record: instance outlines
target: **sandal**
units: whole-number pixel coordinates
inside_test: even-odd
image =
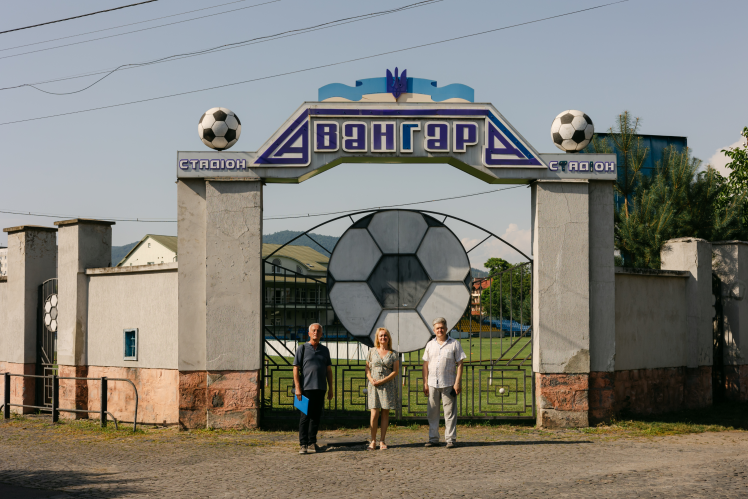
[[[380,450],[387,450],[388,448],[384,441],[380,441]]]
[[[371,451],[376,450],[376,440],[372,440],[370,444],[368,445],[366,450],[367,450]]]

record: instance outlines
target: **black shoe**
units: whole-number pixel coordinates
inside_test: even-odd
[[[425,446],[423,447],[436,447],[439,445],[438,442],[433,442],[429,441],[423,445]]]

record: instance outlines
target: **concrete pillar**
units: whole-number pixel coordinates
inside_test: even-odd
[[[616,345],[615,340],[615,277],[614,254],[614,182],[589,180],[589,266],[590,356],[590,376],[589,383],[590,425],[609,421],[613,415],[614,405],[614,374]]]
[[[205,428],[207,420],[206,324],[206,225],[207,213],[205,193],[206,184],[204,179],[177,180],[178,212],[178,356],[179,378],[179,422],[181,428]]]
[[[57,229],[37,226],[20,226],[3,229],[8,233],[8,268],[6,298],[5,324],[0,335],[0,372],[10,372],[16,374],[36,374],[38,329],[41,325],[40,318],[39,287],[43,282],[56,276],[56,235]],[[35,390],[36,380],[31,378],[12,377],[11,404],[35,405]],[[32,412],[32,409],[13,408],[14,412],[25,413]]]
[[[714,313],[712,291],[712,250],[711,243],[702,239],[686,237],[669,240],[661,248],[661,270],[687,270],[690,274],[686,284],[687,315],[686,319],[687,335],[687,360],[686,383],[684,393],[684,401],[687,408],[705,407],[712,404],[713,323]]]
[[[262,291],[262,183],[258,181],[220,181],[188,182],[180,181],[178,186],[179,208],[179,317],[180,423],[182,427],[254,427],[258,424],[259,399],[258,382],[262,359],[263,324]]]
[[[588,398],[590,363],[590,313],[589,184],[585,181],[539,181],[532,185],[533,253],[534,259],[533,282],[533,369],[536,374],[538,425],[546,427],[588,427]]]
[[[746,287],[748,283],[748,242],[738,241],[712,242],[713,260],[713,270],[720,280],[723,319],[724,343],[722,360],[724,372],[724,392],[727,400],[748,401],[748,300],[746,300]]]
[[[93,268],[111,267],[112,227],[114,222],[86,219],[73,219],[54,223],[58,228],[59,251],[58,256],[58,285],[59,309],[57,352],[60,377],[86,377],[88,373],[87,343],[88,305],[88,286],[89,280],[85,273],[86,269]],[[83,380],[60,380],[60,408],[84,410],[88,408],[88,383]],[[73,419],[88,418],[86,413],[61,413],[62,417]]]

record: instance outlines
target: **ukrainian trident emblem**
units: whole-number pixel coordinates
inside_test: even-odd
[[[392,94],[395,98],[397,100],[401,94],[407,92],[407,70],[403,70],[402,74],[398,77],[398,69],[396,66],[394,77],[389,68],[386,72],[386,76],[387,92]]]

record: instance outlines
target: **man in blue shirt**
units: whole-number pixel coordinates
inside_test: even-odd
[[[320,343],[323,332],[320,324],[315,323],[309,326],[309,335],[310,341],[299,346],[296,352],[293,365],[293,371],[296,397],[300,402],[302,395],[309,399],[307,414],[301,413],[299,428],[300,454],[306,454],[310,451],[317,453],[319,449],[317,445],[317,434],[324,404],[324,397],[326,390],[328,401],[334,397],[333,389],[330,351]]]

